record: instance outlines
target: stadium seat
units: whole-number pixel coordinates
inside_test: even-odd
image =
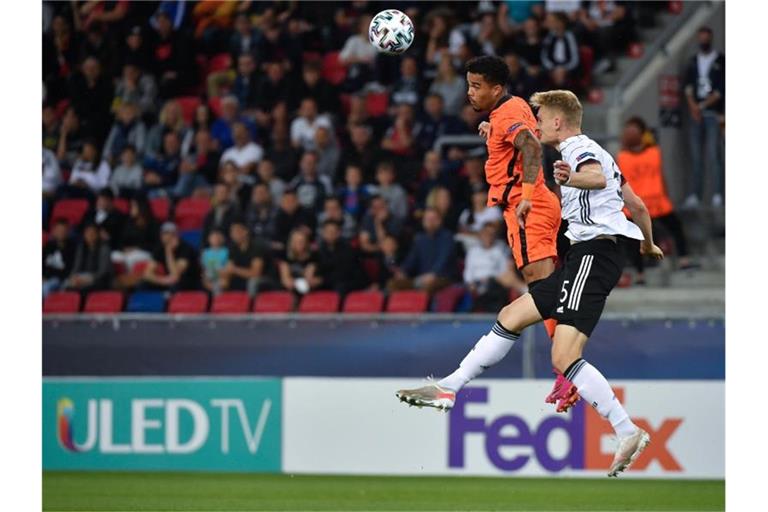
[[[334,291],[315,291],[307,294],[300,300],[298,311],[301,313],[335,313],[339,311],[340,299],[340,295]]]
[[[347,69],[339,60],[339,52],[329,52],[324,55],[322,65],[322,77],[332,85],[340,85],[346,78]]]
[[[44,230],[42,232],[42,245],[45,246],[48,241],[50,237],[49,233]]]
[[[79,225],[82,219],[89,207],[88,201],[84,199],[60,199],[54,205],[51,217],[51,223],[53,223],[59,219],[64,219],[68,221],[70,225],[74,226]]]
[[[378,313],[382,312],[384,304],[384,296],[382,292],[376,291],[357,291],[349,293],[345,299],[343,309],[343,313]]]
[[[343,114],[345,117],[348,116],[351,110],[351,94],[340,94],[339,97],[340,102]]]
[[[179,201],[175,210],[175,221],[180,231],[202,229],[204,219],[210,208],[210,200],[207,198],[186,198]]]
[[[291,292],[285,291],[265,291],[257,294],[253,305],[253,312],[258,313],[287,313],[292,311],[294,306],[294,298]]]
[[[579,57],[581,68],[580,78],[578,81],[580,87],[586,90],[588,88],[592,85],[592,70],[594,62],[594,50],[590,47],[585,45],[579,46]]]
[[[188,230],[180,232],[180,238],[185,241],[190,245],[197,250],[199,250],[201,246],[202,238],[202,230]]]
[[[220,118],[222,114],[221,97],[213,97],[209,99],[208,103],[211,113],[215,115],[215,117]]]
[[[162,313],[165,309],[165,298],[163,292],[147,291],[134,292],[129,298],[126,308],[126,312],[143,313]]]
[[[206,72],[206,76],[216,72],[228,70],[232,67],[232,59],[230,53],[220,53],[215,55],[207,61]]]
[[[182,291],[174,293],[169,302],[168,309],[168,313],[182,313],[191,314],[206,313],[208,304],[208,297],[207,293],[200,291]]]
[[[513,288],[510,289],[509,299],[510,303],[514,301],[522,295],[517,289]]]
[[[155,198],[149,200],[149,204],[153,215],[157,221],[162,222],[168,220],[170,208],[170,201],[166,198]]]
[[[201,103],[201,99],[196,96],[184,96],[175,98],[175,100],[180,106],[185,123],[190,126],[194,125],[194,120],[196,109]]]
[[[379,261],[373,258],[362,258],[361,261],[364,272],[369,282],[376,283],[379,281],[381,273],[381,266]]]
[[[426,312],[428,305],[429,297],[425,291],[417,290],[405,290],[392,292],[389,298],[386,309],[387,313],[421,313]]]
[[[80,304],[80,296],[78,292],[53,292],[46,297],[43,303],[43,313],[75,313],[79,312]]]
[[[455,311],[457,305],[466,292],[465,288],[459,284],[449,286],[435,293],[432,303],[432,311],[440,313],[451,313]]]
[[[123,294],[118,291],[96,291],[88,294],[83,311],[85,313],[118,313],[122,311],[124,299]]]
[[[369,93],[366,97],[366,109],[371,117],[377,117],[386,115],[389,101],[389,95],[385,92],[380,93]]]
[[[224,292],[214,297],[210,312],[216,314],[238,314],[247,313],[249,310],[250,298],[247,292],[243,291],[230,291],[228,292]]]
[[[114,198],[114,206],[115,210],[127,215],[130,209],[130,203],[128,199],[122,198]]]

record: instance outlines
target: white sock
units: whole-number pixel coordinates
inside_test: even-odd
[[[457,392],[470,381],[504,358],[519,337],[519,333],[513,333],[506,330],[498,321],[489,333],[480,338],[474,347],[461,362],[459,368],[451,374],[438,382],[440,386]]]
[[[596,409],[598,413],[609,421],[620,439],[635,433],[637,429],[625,410],[614,394],[607,380],[594,366],[582,359],[577,359],[564,373],[565,377],[575,385],[579,394]]]

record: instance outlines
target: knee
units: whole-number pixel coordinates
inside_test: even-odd
[[[516,313],[512,303],[504,307],[498,314],[497,319],[506,330],[518,333],[524,328],[520,319]]]

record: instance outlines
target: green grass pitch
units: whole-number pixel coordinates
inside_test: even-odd
[[[43,473],[43,509],[48,511],[311,511],[564,511],[717,511],[725,508],[725,481],[638,480],[620,479],[418,477],[306,476],[247,474],[173,473],[48,472]]]

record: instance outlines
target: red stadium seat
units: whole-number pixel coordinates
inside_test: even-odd
[[[166,198],[155,198],[149,200],[149,204],[153,215],[157,221],[162,222],[168,220],[170,208],[170,201]]]
[[[208,297],[206,293],[201,291],[181,291],[175,293],[170,300],[168,308],[168,313],[176,313],[197,314],[206,312],[208,304]]]
[[[522,295],[517,289],[513,288],[510,289],[509,299],[510,303],[514,301]]]
[[[124,302],[124,298],[122,293],[118,291],[99,291],[89,293],[86,300],[83,312],[86,313],[118,313],[122,311]]]
[[[382,312],[384,304],[384,296],[382,292],[376,291],[356,291],[348,294],[344,302],[343,313],[378,313]]]
[[[78,313],[80,306],[80,295],[76,292],[53,292],[46,297],[43,304],[43,313]]]
[[[221,97],[213,97],[209,99],[208,104],[212,114],[217,118],[220,118],[222,114]]]
[[[466,292],[463,286],[459,285],[451,285],[441,290],[435,294],[433,304],[433,311],[441,313],[451,313],[455,311],[457,305]]]
[[[389,101],[389,95],[385,92],[380,93],[369,93],[366,97],[366,108],[370,116],[377,117],[386,115]]]
[[[250,298],[247,292],[241,291],[230,291],[228,292],[224,292],[214,297],[210,312],[214,314],[240,314],[249,312]]]
[[[593,79],[592,74],[592,70],[594,62],[594,50],[590,47],[585,45],[579,47],[579,57],[581,68],[581,75],[580,80],[578,80],[580,86],[584,89],[590,88]]]
[[[201,99],[196,96],[175,97],[175,101],[179,103],[185,123],[190,126],[193,125],[194,118],[196,109],[201,103]]]
[[[338,293],[334,291],[315,291],[307,294],[301,299],[298,310],[301,313],[334,313],[338,312],[340,303],[340,297]]]
[[[135,276],[139,276],[143,275],[146,269],[150,265],[150,260],[138,261],[140,262],[135,263],[130,273]],[[164,263],[156,263],[156,271],[157,275],[165,275],[167,274]]]
[[[229,53],[220,53],[213,56],[208,62],[206,68],[206,76],[210,74],[215,72],[227,70],[232,67],[232,59]]]
[[[84,199],[61,199],[55,203],[51,217],[51,223],[53,223],[59,219],[66,219],[70,225],[79,225],[82,219],[89,207],[88,201]]]
[[[130,209],[130,203],[128,199],[122,198],[114,198],[114,208],[118,211],[124,214],[128,214]]]
[[[42,245],[45,246],[50,237],[49,233],[44,230],[42,232]]]
[[[324,55],[322,65],[322,75],[324,79],[333,85],[339,85],[345,80],[347,71],[346,67],[339,59],[339,52],[329,52]]]
[[[386,310],[389,313],[421,313],[426,312],[429,299],[428,294],[424,291],[416,290],[393,291],[389,298]]]
[[[258,313],[287,313],[292,311],[294,306],[294,298],[291,292],[285,291],[266,291],[257,294],[253,305],[253,312]]]
[[[175,221],[180,231],[202,229],[204,219],[210,208],[210,200],[207,198],[186,198],[179,201],[175,210]]]
[[[351,94],[340,94],[339,96],[340,102],[344,116],[348,116],[351,110]]]

